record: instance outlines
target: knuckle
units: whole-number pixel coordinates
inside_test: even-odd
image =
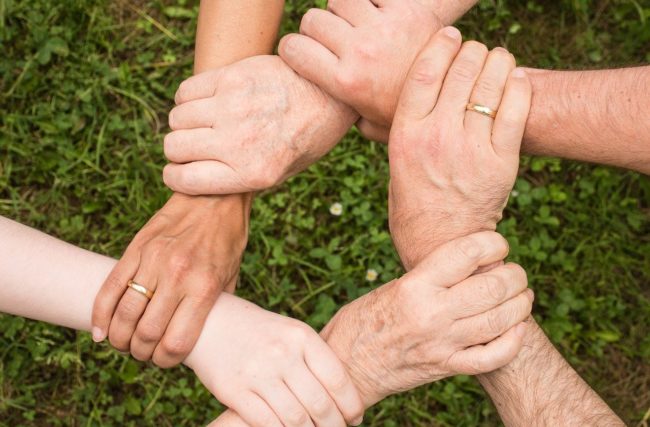
[[[335,76],[335,80],[336,84],[344,90],[352,92],[358,90],[359,85],[357,75],[352,71],[347,69],[336,72]]]
[[[486,363],[482,359],[475,357],[471,359],[470,359],[467,364],[467,369],[468,373],[474,374],[477,373],[483,373],[487,371],[487,367]]]
[[[183,356],[187,354],[191,351],[191,346],[189,342],[186,338],[180,337],[174,337],[170,338],[166,338],[161,342],[162,350],[167,356],[174,358],[179,356]]]
[[[206,301],[213,301],[222,288],[221,284],[213,277],[209,276],[205,276],[204,278],[198,280],[197,285],[193,292],[194,297],[198,300],[199,303]]]
[[[277,340],[273,342],[268,346],[268,353],[270,358],[278,360],[287,360],[291,352],[290,347],[287,343],[281,340]]]
[[[173,277],[177,277],[182,276],[188,273],[191,268],[192,264],[192,257],[188,253],[182,252],[173,252],[169,257],[167,263],[167,267],[170,273]]]
[[[425,85],[433,85],[438,81],[439,77],[436,71],[436,65],[435,61],[431,58],[424,58],[419,60],[414,66],[411,74],[411,78],[415,81]]]
[[[164,331],[160,326],[154,323],[147,323],[140,326],[136,329],[136,335],[139,340],[145,342],[157,342],[162,338]]]
[[[186,81],[184,81],[179,84],[174,97],[175,102],[177,105],[183,103],[187,97],[186,93],[187,91],[187,87],[188,85]]]
[[[349,383],[348,377],[342,372],[335,372],[337,373],[332,373],[329,385],[329,391],[334,392],[332,393],[337,393],[341,392],[346,389]]]
[[[482,252],[481,248],[475,238],[470,236],[462,239],[458,241],[457,248],[459,254],[466,259],[471,260],[477,260],[481,256]]]
[[[109,335],[109,343],[117,350],[121,352],[125,352],[129,351],[129,345],[122,340],[117,338],[113,335]]]
[[[310,404],[313,414],[320,418],[320,417],[324,417],[328,414],[333,410],[333,404],[331,400],[328,395],[322,394],[317,395],[319,396],[314,396]]]
[[[302,343],[306,342],[309,339],[314,338],[320,340],[320,338],[317,334],[312,328],[305,324],[301,322],[295,322],[292,326],[292,328],[289,336],[291,337],[293,342]]]
[[[276,426],[278,425],[276,416],[272,413],[264,412],[264,413],[256,415],[257,424],[260,426]]]
[[[337,14],[338,9],[339,10],[340,10],[342,2],[346,1],[348,0],[329,0],[327,3],[327,9]]]
[[[127,285],[126,281],[119,277],[115,275],[110,275],[106,280],[105,285],[107,289],[111,292],[123,292]]]
[[[461,82],[465,83],[469,82],[473,82],[478,68],[475,62],[470,59],[466,58],[462,58],[457,60],[455,64],[451,73],[454,79]]]
[[[305,411],[301,408],[295,408],[291,409],[293,410],[287,415],[287,420],[290,426],[301,426],[305,424],[309,419],[309,417]]]
[[[126,297],[120,302],[116,311],[116,317],[121,320],[130,321],[136,320],[139,316],[142,310],[140,305],[130,298]]]
[[[506,311],[497,310],[493,310],[488,313],[487,319],[488,325],[488,332],[492,335],[498,336],[504,331],[508,323],[508,318],[510,314]]]
[[[319,13],[317,9],[311,8],[304,14],[300,24],[300,32],[303,33],[304,31],[309,32],[313,29],[313,25],[317,14]]]
[[[505,265],[510,273],[509,281],[514,284],[520,285],[516,287],[526,288],[528,285],[528,278],[526,270],[518,264],[514,263],[509,263]]]
[[[490,95],[495,94],[500,94],[502,89],[498,83],[492,78],[481,78],[476,85],[476,89],[479,94],[486,94]]]
[[[503,279],[495,275],[490,274],[483,277],[483,286],[485,287],[487,294],[492,301],[498,303],[502,302],[505,298],[507,294],[506,281]]]
[[[279,174],[275,168],[269,167],[262,170],[258,170],[255,176],[249,179],[249,186],[257,190],[262,190],[271,188],[280,183],[280,179]]]
[[[380,55],[379,48],[378,50],[378,45],[372,42],[363,43],[359,44],[354,47],[354,51],[357,57],[366,63],[370,62],[374,62]]]

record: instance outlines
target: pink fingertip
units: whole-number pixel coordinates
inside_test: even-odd
[[[462,37],[460,32],[457,28],[450,26],[443,29],[444,34],[450,38],[455,39],[459,39]]]
[[[98,327],[93,327],[92,330],[92,338],[94,342],[98,343],[103,341],[106,337],[106,335],[102,329]]]

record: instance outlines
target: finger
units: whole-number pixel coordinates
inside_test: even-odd
[[[493,371],[506,365],[512,361],[517,356],[523,345],[523,341],[527,327],[526,323],[520,323],[498,338],[485,345],[479,345],[454,353],[450,359],[449,362],[459,374],[472,375],[476,375]]]
[[[112,346],[121,351],[125,352],[130,350],[130,343],[136,328],[138,322],[145,310],[149,302],[147,297],[131,288],[128,288],[119,302],[112,320],[109,327],[109,340]],[[154,263],[152,262],[150,257],[145,257],[132,281],[155,293],[156,285],[157,285],[153,268]]]
[[[234,410],[246,423],[252,427],[284,427],[276,414],[262,398],[255,393],[247,392],[237,396],[235,400],[228,406]]]
[[[344,19],[354,26],[359,25],[375,18],[378,16],[378,10],[372,2],[368,0],[329,0],[327,8],[336,15]]]
[[[532,87],[529,79],[525,71],[520,68],[516,68],[510,75],[507,81],[501,105],[497,114],[492,134],[492,140],[494,149],[497,154],[501,156],[507,156],[518,157],[523,136],[531,104],[532,92]]]
[[[509,249],[507,241],[499,234],[495,232],[481,232],[453,240],[442,245],[426,258],[415,268],[405,276],[410,277],[409,283],[418,284],[425,286],[435,283],[439,286],[450,287],[455,285],[469,277],[480,267],[502,260],[507,256]]]
[[[345,421],[349,424],[358,424],[358,420],[363,416],[364,407],[358,392],[344,366],[330,347],[318,337],[313,340],[306,348],[304,357],[307,366],[332,399],[336,406],[327,408],[322,400],[318,406],[315,401],[307,407],[317,411],[322,419],[334,421],[337,415],[342,414]],[[331,425],[326,423],[324,425]]]
[[[514,57],[506,49],[500,48],[496,48],[489,53],[483,69],[474,88],[470,98],[470,102],[490,108],[494,111],[498,111],[508,77],[516,65]],[[467,110],[465,114],[465,129],[479,141],[490,141],[494,120],[488,116],[472,111]]]
[[[108,335],[109,327],[115,311],[120,300],[127,289],[127,282],[136,274],[140,261],[140,252],[132,248],[127,248],[123,256],[113,269],[103,284],[96,297],[94,303],[92,315],[92,333],[94,342],[102,342]]]
[[[181,298],[178,292],[174,292],[172,287],[165,286],[163,282],[158,288],[152,299],[147,306],[144,313],[138,322],[135,332],[131,340],[130,349],[131,353],[135,359],[142,361],[147,361],[151,359],[156,347],[164,335],[167,328],[171,320],[179,305]]]
[[[309,37],[321,44],[326,48],[337,56],[340,56],[343,48],[349,41],[351,36],[352,28],[348,22],[328,11],[315,8],[307,11],[301,20],[300,29],[300,33]]]
[[[331,397],[320,382],[315,378],[313,373],[306,367],[303,369],[294,368],[285,380],[286,384],[308,412],[311,418],[316,426],[346,426],[346,422],[337,408],[335,403]]]
[[[388,143],[390,128],[386,127],[380,126],[367,120],[362,118],[355,124],[360,133],[366,138],[373,141],[384,143]]]
[[[500,305],[492,309],[481,314],[456,321],[451,328],[459,332],[453,336],[462,336],[460,344],[466,347],[476,345],[487,343],[500,336],[519,323],[522,322],[530,315],[533,301],[533,294],[532,290],[528,289]]]
[[[255,391],[272,409],[285,427],[301,427],[314,426],[307,411],[291,390],[283,382],[274,382],[270,383],[266,383],[262,389]]]
[[[221,414],[218,418],[212,421],[207,427],[251,427],[233,410],[227,410]]]
[[[217,88],[223,71],[223,67],[218,69],[210,70],[191,77],[181,83],[175,95],[175,103],[178,105],[191,101],[204,98],[208,98],[213,97]]]
[[[176,192],[183,193],[189,195],[222,195],[249,192],[259,190],[260,189],[250,187],[244,184],[235,170],[222,162],[207,160],[205,161],[198,161],[182,165],[178,164],[167,164],[163,170],[163,180],[166,186]]]
[[[184,297],[180,303],[169,324],[162,339],[156,348],[153,355],[153,360],[156,365],[162,368],[167,368],[175,366],[183,362],[194,346],[202,330],[208,314],[220,292],[214,292],[214,295],[209,298],[189,296]]]
[[[171,110],[168,117],[169,127],[173,130],[201,128],[209,128],[214,126],[214,112],[218,110],[218,106],[213,96],[209,98],[204,98],[186,102],[177,106]]]
[[[488,272],[472,276],[451,288],[447,294],[452,308],[452,314],[456,319],[460,319],[480,314],[494,308],[518,295],[526,289],[528,285],[527,275],[524,269],[516,264],[510,263],[495,268]]]
[[[222,160],[227,153],[232,152],[232,147],[227,143],[230,142],[219,138],[219,131],[213,128],[197,128],[195,129],[187,129],[174,131],[166,135],[164,139],[164,153],[168,160],[175,163],[185,163],[203,160]]]
[[[469,101],[472,91],[483,68],[488,54],[488,49],[483,44],[473,41],[469,41],[464,43],[449,70],[445,79],[444,83],[437,106],[443,114],[453,117],[460,117],[464,118],[467,105]]]
[[[337,81],[337,73],[339,73],[339,61],[336,55],[314,39],[300,34],[289,34],[281,39],[278,49],[279,54],[286,63],[299,75],[317,85],[327,93],[337,98],[340,98],[340,86]]]
[[[438,96],[450,66],[459,51],[462,38],[460,33],[455,27],[446,27],[435,34],[416,59],[408,75],[399,100],[396,116],[400,115],[412,119],[422,119],[431,112],[436,104]]]

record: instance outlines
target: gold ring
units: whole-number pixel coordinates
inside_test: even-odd
[[[141,285],[136,283],[132,280],[129,280],[128,284],[127,286],[137,292],[143,295],[149,300],[153,297],[154,292],[148,289]]]
[[[495,119],[497,114],[497,111],[493,110],[490,108],[483,105],[478,104],[474,103],[469,103],[466,108],[468,111],[472,111],[489,117],[493,119]]]

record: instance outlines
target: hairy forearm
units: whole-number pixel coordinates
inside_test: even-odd
[[[533,101],[524,139],[524,151],[531,154],[559,157],[622,167],[650,174],[650,120],[646,117],[650,107],[650,66],[612,70],[588,71],[562,71],[528,70],[533,87]]]
[[[616,426],[624,424],[597,394],[577,373],[554,347],[534,320],[530,319],[524,346],[515,360],[505,367],[491,373],[479,376],[479,380],[491,397],[503,421],[506,426],[540,426],[563,425]]]
[[[284,5],[284,0],[201,0],[196,41],[194,71],[198,73],[232,63],[248,57],[272,52],[275,43]]]

